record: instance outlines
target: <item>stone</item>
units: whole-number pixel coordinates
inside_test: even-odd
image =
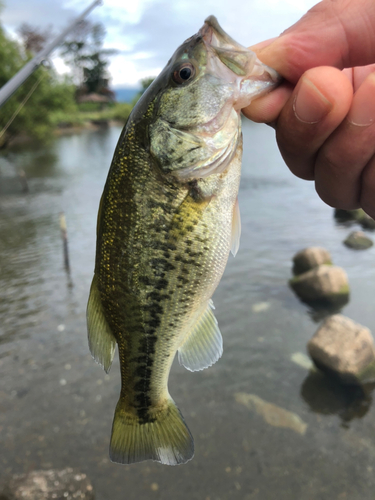
[[[375,363],[375,351],[373,338],[369,329],[342,315],[337,314],[326,319],[316,332],[309,342],[307,347],[309,354],[318,368],[328,374],[340,379],[343,383],[350,384],[359,384],[368,381]]]
[[[318,266],[323,264],[330,265],[332,264],[331,256],[329,252],[325,249],[321,247],[309,247],[298,252],[293,258],[293,275],[299,275],[312,269]]]
[[[363,212],[359,218],[358,217],[358,221],[364,229],[375,230],[375,220],[363,211],[361,212]]]
[[[342,268],[337,266],[321,265],[309,271],[292,278],[289,283],[292,288],[302,301],[310,304],[319,303],[325,303],[334,305],[338,305],[346,303],[349,297],[349,286],[347,274]]]
[[[12,476],[6,483],[3,491],[0,495],[0,500],[94,500],[94,493],[92,485],[86,475],[75,469],[69,468],[61,470],[40,470],[31,472],[27,474],[21,474]]]
[[[363,214],[364,213],[362,209],[349,210],[341,209],[336,209],[338,208],[334,209],[334,215],[335,219],[339,222],[353,221],[357,221]]]
[[[288,428],[299,434],[303,435],[306,433],[307,425],[297,414],[261,399],[260,397],[254,394],[239,392],[234,395],[237,402],[245,406],[250,410],[261,416],[265,422],[274,427]]]
[[[344,244],[348,247],[357,250],[362,250],[367,249],[373,246],[373,241],[368,237],[361,231],[355,231],[351,233],[350,233],[348,237],[345,239]]]

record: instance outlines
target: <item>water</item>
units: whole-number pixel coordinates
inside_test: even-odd
[[[60,138],[47,148],[25,147],[1,154],[0,168],[0,481],[8,474],[43,468],[77,467],[90,476],[99,500],[169,499],[210,500],[269,500],[374,499],[375,417],[371,388],[363,395],[350,391],[292,362],[292,354],[306,351],[306,344],[318,327],[317,317],[295,297],[288,287],[292,255],[305,246],[321,245],[330,250],[334,263],[346,269],[351,287],[351,300],[342,313],[375,331],[373,300],[375,293],[374,248],[356,253],[341,244],[350,228],[334,224],[332,211],[316,196],[313,184],[294,178],[285,167],[276,148],[272,129],[248,123],[244,125],[245,146],[240,201],[242,220],[241,248],[235,259],[231,258],[214,300],[225,346],[223,358],[211,369],[192,374],[175,363],[170,378],[170,390],[195,437],[196,457],[186,465],[173,468],[150,462],[128,466],[111,464],[107,454],[113,413],[120,389],[118,361],[107,376],[87,352],[85,308],[94,265],[96,213],[105,178],[120,131],[117,127]],[[297,415],[307,427],[304,435],[292,429],[271,426],[260,414],[236,400],[236,393],[252,394]],[[66,213],[73,287],[64,272],[58,217],[61,211]],[[29,195],[22,194],[16,173],[23,168],[29,180]]]

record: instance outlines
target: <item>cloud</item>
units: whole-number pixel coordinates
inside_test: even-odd
[[[124,0],[104,0],[103,5],[96,8],[88,18],[94,22],[102,22],[107,30],[106,47],[119,49],[120,53],[112,58],[110,67],[114,84],[131,84],[146,76],[154,75],[161,70],[177,47],[186,39],[198,31],[207,16],[213,13],[227,32],[240,43],[247,46],[268,38],[276,36],[300,18],[318,0],[203,0]],[[24,21],[42,28],[52,25],[57,33],[77,16],[90,4],[90,0],[8,0],[2,15],[2,21],[5,26],[13,30]]]

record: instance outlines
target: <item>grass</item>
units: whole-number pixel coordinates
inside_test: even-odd
[[[62,128],[67,127],[78,127],[83,126],[87,123],[94,122],[100,120],[106,120],[111,121],[113,120],[125,123],[133,107],[131,104],[125,103],[114,103],[103,107],[103,104],[91,103],[85,103],[76,106],[76,109],[68,113],[59,111],[54,113],[51,117],[51,121],[53,126]]]

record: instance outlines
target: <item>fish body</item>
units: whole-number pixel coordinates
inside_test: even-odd
[[[212,296],[223,274],[230,250],[236,252],[239,244],[240,224],[237,197],[240,179],[242,144],[240,110],[254,97],[272,89],[278,82],[277,74],[257,60],[255,54],[234,42],[211,15],[200,31],[179,47],[162,72],[144,94],[132,112],[119,140],[105,186],[98,215],[96,264],[87,311],[90,350],[96,360],[109,370],[117,342],[120,359],[122,388],[113,423],[110,456],[114,462],[131,463],[150,459],[171,465],[184,463],[192,458],[194,451],[192,436],[168,391],[168,377],[176,351],[182,365],[192,371],[204,369],[217,361],[222,353],[222,339],[213,311]]]

